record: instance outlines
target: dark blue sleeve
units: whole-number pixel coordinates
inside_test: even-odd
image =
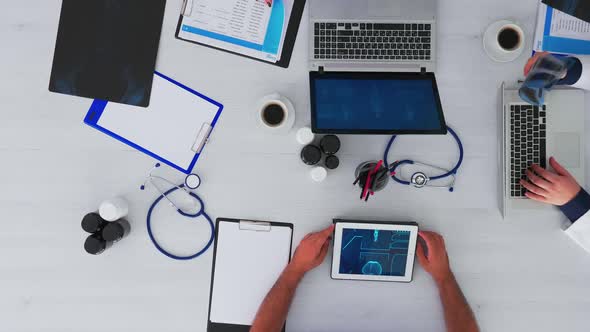
[[[582,69],[582,64],[578,58],[572,57],[566,57],[562,59],[566,62],[568,68],[566,76],[555,84],[558,85],[572,85],[578,82],[581,76],[583,68]]]
[[[576,221],[590,210],[590,195],[582,188],[579,193],[569,202],[559,207],[560,209],[567,217],[572,223]]]

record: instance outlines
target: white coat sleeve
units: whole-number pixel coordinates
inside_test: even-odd
[[[571,86],[573,87],[586,90],[590,90],[590,56],[574,56],[581,62],[582,66],[582,70],[579,80]]]
[[[590,253],[590,210],[581,217],[565,230],[565,234],[567,235],[574,241],[588,252]]]

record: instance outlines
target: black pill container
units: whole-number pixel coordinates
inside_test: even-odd
[[[84,244],[84,248],[86,252],[92,255],[99,255],[103,253],[107,249],[111,246],[112,243],[110,243],[102,238],[100,234],[92,234],[87,237]]]
[[[101,231],[101,237],[108,242],[114,243],[119,241],[128,235],[130,231],[130,225],[128,221],[124,219],[120,219],[113,222],[108,223]]]
[[[334,135],[326,135],[321,139],[320,143],[320,147],[323,152],[327,155],[332,155],[338,152],[341,146],[341,143],[338,137]]]
[[[83,219],[82,218],[81,226],[84,231],[92,234],[100,232],[108,223],[109,222],[100,217],[101,216],[97,213],[90,213],[86,215],[85,215]]]
[[[301,160],[306,164],[312,166],[310,165],[315,165],[320,162],[322,155],[320,148],[314,145],[307,145],[302,149],[301,154]]]
[[[330,155],[326,157],[325,161],[325,165],[327,169],[336,169],[339,165],[340,162],[338,157],[334,155]]]

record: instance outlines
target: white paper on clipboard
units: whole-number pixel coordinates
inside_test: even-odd
[[[264,298],[289,262],[291,246],[292,228],[285,226],[271,226],[269,230],[257,229],[242,229],[239,222],[219,222],[213,284],[211,297],[210,322],[243,325],[251,325],[258,309]]]
[[[203,124],[211,124],[220,109],[219,105],[214,104],[203,98],[187,91],[155,74],[154,78],[151,98],[149,108],[144,108],[109,102],[96,124],[120,136],[146,150],[184,169],[189,166],[199,151],[194,150],[195,146],[203,146],[195,143],[203,128]],[[210,134],[211,128],[206,128]]]

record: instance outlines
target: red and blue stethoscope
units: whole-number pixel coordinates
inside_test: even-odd
[[[383,160],[390,173],[393,180],[398,183],[404,185],[410,185],[419,188],[425,187],[448,188],[449,192],[453,192],[456,175],[463,162],[464,152],[462,143],[455,131],[448,127],[447,126],[448,131],[456,142],[459,150],[459,157],[457,162],[451,170],[433,165],[408,159],[396,161],[390,165],[387,158],[390,150],[397,136],[398,135],[393,135],[390,139],[386,147]],[[431,168],[440,172],[441,174],[433,176],[429,176],[423,172],[414,172],[409,179],[403,179],[399,177],[402,167],[409,165],[423,166]],[[443,179],[448,177],[452,178],[450,184],[438,185],[430,184],[430,182]]]

